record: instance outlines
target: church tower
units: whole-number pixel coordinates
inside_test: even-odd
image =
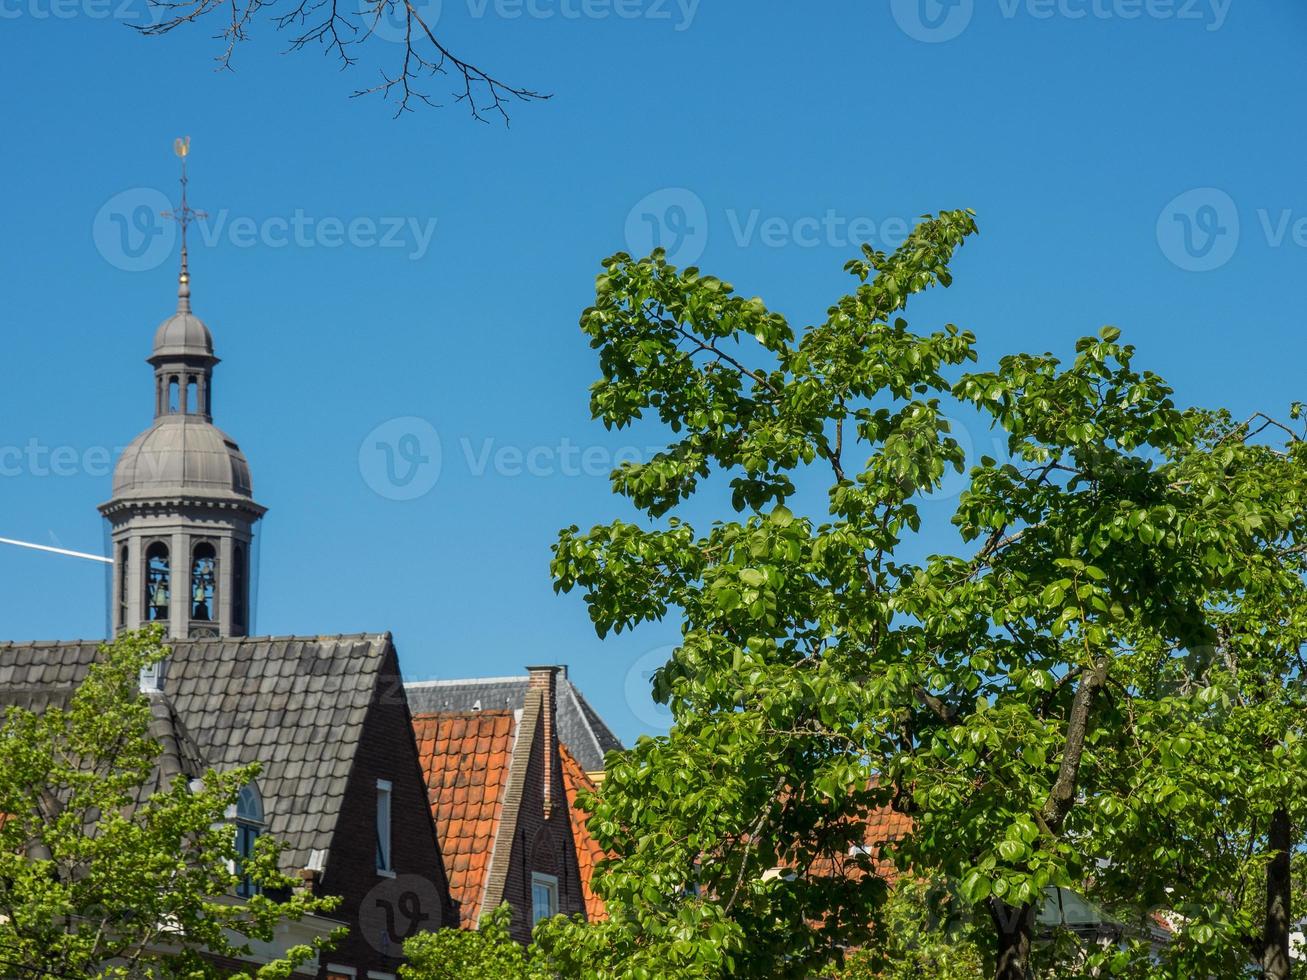
[[[113,552],[112,620],[115,633],[156,622],[164,625],[170,639],[247,636],[251,627],[251,554],[255,526],[266,510],[254,501],[248,463],[236,443],[213,424],[213,372],[218,363],[209,329],[192,311],[185,230],[199,214],[187,205],[185,162],[190,143],[178,140],[176,150],[182,161],[182,206],[170,216],[181,224],[182,249],[177,311],[157,328],[150,363],[154,377],[154,424],[131,443],[115,466],[112,498],[98,508],[110,524]]]

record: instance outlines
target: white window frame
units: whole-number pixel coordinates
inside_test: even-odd
[[[377,784],[376,819],[377,863],[377,874],[382,877],[395,877],[393,849],[392,821],[393,811],[393,786],[390,781],[378,779]]]
[[[532,919],[532,928],[542,921],[560,914],[561,909],[560,903],[559,880],[556,876],[537,872],[533,872],[531,877]],[[552,897],[552,908],[547,914],[541,915],[536,906],[536,887],[543,887],[549,890]]]

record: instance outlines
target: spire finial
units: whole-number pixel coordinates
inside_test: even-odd
[[[207,213],[190,209],[187,196],[188,177],[186,164],[190,149],[190,136],[174,140],[174,152],[181,162],[181,201],[178,209],[164,213],[164,217],[177,221],[181,230],[181,263],[179,277],[178,302],[178,313],[191,313],[187,239],[188,226],[195,220],[207,218]]]

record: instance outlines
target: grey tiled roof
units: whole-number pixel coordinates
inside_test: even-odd
[[[163,788],[169,786],[177,775],[185,775],[189,780],[201,776],[209,767],[201,751],[189,734],[167,696],[161,692],[149,692],[148,697],[151,709],[150,735],[159,745],[161,750],[156,769],[156,787]]]
[[[525,704],[529,677],[514,677],[414,682],[404,685],[412,714],[484,710],[522,710]],[[588,773],[604,769],[604,756],[611,751],[622,751],[624,746],[565,674],[559,677],[557,700],[557,720],[559,737]]]
[[[306,638],[262,638],[173,641],[161,695],[152,696],[152,730],[165,749],[159,765],[161,780],[179,772],[191,775],[208,766],[222,771],[257,761],[263,766],[258,781],[270,832],[285,844],[283,865],[289,869],[306,867],[314,850],[329,850],[368,707],[379,693],[378,680],[392,642],[389,634]],[[17,704],[37,710],[66,700],[96,655],[97,643],[74,642],[25,644],[0,643],[0,704]]]

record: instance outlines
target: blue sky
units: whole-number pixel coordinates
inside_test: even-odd
[[[192,203],[211,213],[192,252],[196,312],[213,328],[219,355],[215,416],[250,456],[258,499],[270,508],[262,540],[258,629],[278,635],[393,630],[410,678],[515,674],[527,663],[561,662],[625,739],[661,726],[643,678],[677,636],[673,622],[600,643],[579,596],[554,596],[547,567],[557,528],[630,515],[608,492],[606,469],[624,451],[645,452],[658,433],[610,434],[588,420],[587,388],[598,366],[576,326],[602,256],[660,242],[804,324],[816,321],[848,285],[841,268],[861,238],[893,245],[912,216],[949,207],[975,208],[983,232],[955,260],[956,285],[917,304],[911,319],[921,330],[951,320],[976,331],[986,360],[1015,349],[1069,351],[1075,337],[1115,323],[1186,402],[1278,411],[1305,392],[1300,284],[1307,259],[1307,127],[1302,123],[1307,7],[1236,0],[891,0],[812,3],[628,0],[444,0],[437,26],[453,50],[512,82],[552,92],[551,102],[514,107],[511,127],[474,124],[457,105],[396,120],[381,101],[348,99],[398,53],[383,39],[348,73],[314,51],[284,54],[285,39],[262,21],[229,74],[212,70],[219,45],[204,26],[150,39],[124,26],[145,16],[142,0],[0,0],[4,154],[0,535],[93,552],[104,548],[97,504],[109,495],[108,459],[151,421],[150,336],[175,303],[175,243],[149,213],[175,186],[174,136],[192,135]],[[94,564],[0,547],[0,637],[52,639],[103,635],[104,575]],[[979,430],[964,436],[978,454],[991,437]],[[393,446],[393,477],[378,442]]]

